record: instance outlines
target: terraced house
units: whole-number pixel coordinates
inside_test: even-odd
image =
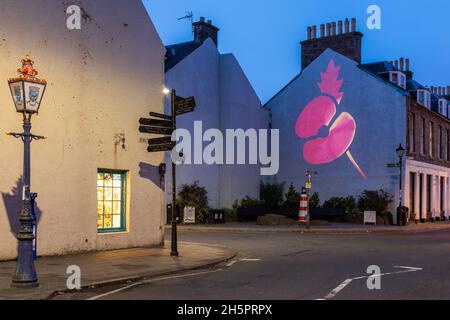
[[[319,35],[317,26],[308,27],[307,40],[301,42],[302,70],[294,79],[264,106],[271,110],[273,128],[279,129],[282,142],[280,146],[280,171],[276,178],[279,181],[294,182],[298,189],[304,183],[306,169],[317,171],[312,187],[323,201],[335,196],[359,195],[363,190],[385,189],[395,197],[391,209],[393,213],[400,202],[411,209],[413,220],[420,221],[444,219],[450,217],[450,190],[449,186],[450,168],[450,129],[449,112],[450,88],[429,88],[415,80],[409,59],[363,63],[362,44],[363,33],[357,31],[356,19],[321,24]],[[398,168],[387,165],[399,162],[395,151],[400,144],[407,149],[401,177]],[[400,193],[400,178],[403,186]]]

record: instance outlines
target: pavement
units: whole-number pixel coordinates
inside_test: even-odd
[[[241,223],[237,222],[211,225],[184,225],[178,226],[178,230],[186,232],[223,232],[246,233],[288,233],[311,234],[371,234],[380,233],[384,234],[393,233],[417,233],[434,231],[450,229],[450,221],[444,221],[440,222],[412,224],[407,226],[385,226],[363,225],[344,223],[334,223],[324,226],[316,226],[312,225],[309,229],[303,226],[267,226],[257,225],[256,222],[245,222]],[[169,233],[171,226],[166,226]]]
[[[102,252],[95,252],[72,255],[45,257],[39,258],[36,263],[36,268],[40,283],[39,289],[10,289],[11,277],[16,265],[15,261],[0,262],[0,300],[40,300],[50,298],[68,291],[66,283],[69,276],[66,272],[69,266],[79,266],[81,270],[81,284],[83,289],[124,284],[141,280],[185,272],[202,268],[210,267],[233,258],[237,252],[221,246],[183,242],[179,242],[179,250],[180,256],[176,258],[170,256],[170,243],[166,243],[165,247],[127,249]]]

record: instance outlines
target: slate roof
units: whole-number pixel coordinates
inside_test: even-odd
[[[409,91],[426,90],[430,90],[416,81],[412,80],[408,80],[406,84],[407,90]]]
[[[202,45],[202,42],[191,41],[189,42],[185,42],[183,43],[166,46],[166,51],[165,72],[167,72],[174,67],[189,55]]]
[[[394,71],[401,71],[397,68],[391,63],[387,61],[380,61],[382,62],[377,62],[365,64],[362,64],[360,67],[372,73],[377,74]]]

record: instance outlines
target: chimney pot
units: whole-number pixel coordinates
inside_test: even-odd
[[[343,33],[343,21],[341,20],[339,21],[338,22],[338,33],[339,35]]]
[[[325,37],[325,26],[326,25],[322,24],[320,26],[320,36],[321,38]]]
[[[200,17],[200,22],[205,22],[205,17]]]
[[[327,23],[326,26],[326,35],[328,38],[331,34],[331,23]]]
[[[400,58],[400,71],[404,72],[404,58]]]
[[[307,40],[311,40],[312,36],[312,29],[313,28],[309,27],[307,29]]]
[[[447,95],[450,95],[450,86],[447,86]]]
[[[313,25],[315,26],[312,26],[312,39],[316,39],[317,37],[317,26]]]
[[[331,27],[331,35],[334,36],[336,35],[336,22],[332,22]]]
[[[356,32],[356,18],[352,18],[351,22],[352,24],[352,32]]]
[[[346,19],[345,22],[345,33],[349,33],[350,31],[350,23],[348,19]]]
[[[406,71],[409,72],[410,70],[410,59],[408,58],[405,59]]]

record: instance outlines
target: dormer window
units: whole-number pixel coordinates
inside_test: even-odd
[[[447,104],[447,100],[445,99],[439,99],[439,113],[444,116],[447,116],[447,108],[448,110]]]
[[[406,75],[401,72],[396,71],[392,71],[391,73],[390,71],[390,82],[391,82],[404,89],[406,89]]]
[[[428,108],[429,110],[431,107],[431,95],[429,91],[425,90],[417,90],[417,102],[422,105]]]

